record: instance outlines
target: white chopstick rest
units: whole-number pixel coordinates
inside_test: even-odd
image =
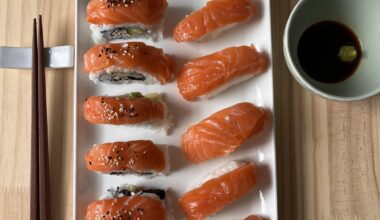
[[[30,69],[32,66],[32,48],[12,47],[0,47],[0,68],[11,69]],[[74,50],[72,46],[56,46],[58,47],[45,48],[45,53],[46,57],[45,64],[46,62],[46,67],[51,68],[57,69],[62,68],[69,68],[73,67],[74,61]]]

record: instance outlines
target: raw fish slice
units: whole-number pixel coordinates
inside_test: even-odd
[[[166,0],[91,0],[87,7],[87,21],[92,24],[111,25],[121,24],[128,23],[138,23],[146,25],[153,25],[161,22],[164,16],[166,9],[168,5]]]
[[[199,97],[215,95],[228,87],[241,81],[255,76],[263,72],[268,67],[268,59],[257,51],[255,47],[251,46],[241,46],[239,47],[231,47],[215,53],[195,59],[185,64],[181,70],[177,78],[178,83],[177,85],[181,94],[186,100],[191,101]]]
[[[132,125],[139,124],[146,122],[151,122],[157,120],[164,120],[166,117],[166,111],[165,106],[159,95],[155,94],[155,97],[149,97],[143,96],[139,93],[132,93],[128,95],[119,97],[97,96],[93,96],[87,99],[83,106],[84,118],[89,122],[95,124],[110,124],[117,125],[128,124]]]
[[[134,195],[136,196],[123,197],[96,201],[90,204],[87,208],[86,220],[96,220],[100,219],[109,220],[121,219],[146,220],[166,220],[166,211],[161,200],[148,196],[144,196]]]
[[[179,199],[179,204],[181,209],[185,214],[188,220],[203,220],[210,216],[215,214],[223,209],[228,205],[250,192],[256,185],[258,180],[258,171],[255,164],[250,163],[241,166],[229,172],[211,179],[207,181],[200,186],[188,192]]]
[[[86,155],[85,158],[88,170],[104,173],[116,174],[129,173],[134,173],[143,175],[163,173],[167,168],[165,155],[163,151],[151,141],[141,140],[137,140],[137,141],[121,142],[100,144],[94,145]]]
[[[233,152],[250,138],[262,130],[266,116],[264,111],[250,103],[240,103],[233,106],[215,113],[209,117],[189,128],[182,136],[181,141],[182,149],[188,160],[194,163],[198,163],[219,157],[226,156]]]
[[[175,28],[173,33],[173,37],[177,42],[181,42],[194,41],[199,40],[205,37],[206,35],[211,34],[216,31],[228,28],[229,26],[249,20],[254,14],[255,10],[252,0],[211,0],[207,2],[206,6],[199,10],[184,18]]]

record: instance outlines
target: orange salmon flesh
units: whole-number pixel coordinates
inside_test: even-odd
[[[179,199],[179,205],[181,209],[185,214],[188,220],[202,220],[210,216],[215,214],[223,209],[228,205],[245,195],[254,188],[258,180],[258,171],[255,164],[251,163],[238,168],[228,173],[216,178],[210,180],[206,182],[198,188],[195,189],[188,192]]]
[[[261,217],[253,215],[247,217],[243,220],[263,220]]]
[[[86,101],[83,105],[84,117],[87,121],[93,124],[112,124],[114,125],[131,124],[131,125],[146,122],[150,122],[156,120],[160,120],[165,119],[165,109],[164,104],[160,101],[152,100],[148,98],[144,97],[132,99],[125,97],[116,97],[96,96],[92,96],[86,100]]]
[[[86,220],[96,220],[100,219],[109,220],[121,219],[142,220],[166,220],[166,211],[162,204],[162,201],[158,199],[146,196],[141,196],[135,195],[135,196],[115,198],[113,199],[108,199],[92,202],[87,208]]]
[[[164,17],[166,9],[168,6],[167,0],[134,0],[128,1],[118,0],[91,0],[87,7],[87,20],[89,23],[101,25],[115,25],[129,23],[137,23],[147,25],[154,25],[160,23]]]
[[[250,75],[254,76],[263,72],[267,67],[269,62],[267,58],[256,50],[256,48],[252,46],[241,46],[239,47],[232,47],[192,60],[184,65],[177,77],[177,85],[182,96],[188,101],[192,101],[201,96],[206,95],[224,85],[230,81],[239,77]]]
[[[182,135],[181,142],[182,149],[188,160],[194,163],[198,163],[219,157],[226,156],[233,152],[250,138],[262,130],[266,117],[265,112],[259,108],[250,103],[240,103],[233,106],[215,113],[209,117],[191,127]]]
[[[208,34],[230,25],[231,25],[249,20],[254,14],[255,10],[255,6],[253,5],[252,0],[211,0],[207,2],[206,6],[199,10],[184,18],[175,28],[173,32],[173,38],[178,42],[186,42],[200,40]]]
[[[127,171],[139,173],[160,172],[165,169],[165,158],[163,153],[152,141],[138,140],[137,141],[121,142],[101,144],[94,145],[91,149],[85,156],[86,163],[89,170],[98,172],[107,173],[123,171]]]

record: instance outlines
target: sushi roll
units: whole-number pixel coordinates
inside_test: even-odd
[[[122,125],[146,127],[158,131],[162,130],[167,132],[171,125],[170,117],[168,115],[168,110],[165,103],[162,99],[162,95],[156,93],[148,94],[144,96],[140,93],[136,92],[137,93],[132,93],[122,96],[110,97],[112,96],[93,96],[88,98],[83,105],[84,119],[93,124],[99,124]]]
[[[85,159],[88,170],[112,175],[131,174],[143,175],[152,177],[158,175],[167,174],[169,171],[168,150],[167,146],[161,145],[155,145],[152,141],[144,140],[135,140],[137,141],[122,142],[99,144],[94,145],[85,156]]]
[[[206,6],[186,17],[176,26],[173,32],[173,38],[178,42],[187,42],[203,40],[210,35],[216,35],[220,32],[229,28],[239,23],[249,20],[254,15],[255,7],[252,0],[211,0],[207,2]]]
[[[242,197],[248,193],[257,185],[258,179],[258,169],[254,163],[237,162],[233,161],[208,174],[202,179],[197,187],[184,194],[179,200],[179,205],[181,209],[186,216],[188,220],[201,220],[213,215],[222,210],[228,205]]]
[[[157,40],[162,37],[163,27],[163,20],[168,4],[166,0],[92,0],[88,3],[87,10],[87,20],[90,24],[90,28],[92,32],[92,37],[95,43],[103,43],[116,40],[127,39],[146,38],[154,40]]]
[[[249,139],[262,130],[266,117],[266,115],[264,111],[250,103],[243,102],[215,113],[197,124],[190,127],[181,137],[181,148],[187,159],[194,163],[199,163],[208,160],[229,155]]]
[[[269,62],[266,56],[258,52],[254,46],[242,46],[238,47],[232,47],[216,52],[212,54],[195,59],[185,64],[177,77],[177,85],[183,98],[189,101],[192,101],[198,98],[209,98],[214,96],[231,86],[238,83],[260,74],[267,68]]]
[[[175,76],[175,65],[171,57],[165,54],[162,49],[147,45],[141,42],[127,42],[129,43],[111,44],[102,44],[96,45],[89,49],[84,56],[84,72],[89,74],[89,78],[95,82],[114,83],[132,83],[137,82],[147,84],[166,84],[174,80]]]
[[[93,202],[88,205],[85,220],[96,220],[100,219],[109,220],[121,219],[146,220],[165,220],[169,219],[165,204],[166,192],[160,189],[150,189],[138,188],[134,186],[130,186],[123,188],[118,188],[109,190],[107,198]]]

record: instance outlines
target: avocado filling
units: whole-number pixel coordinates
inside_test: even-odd
[[[102,82],[109,82],[128,81],[145,81],[146,79],[146,78],[143,74],[133,71],[131,72],[118,72],[104,73],[99,76],[99,81]]]

